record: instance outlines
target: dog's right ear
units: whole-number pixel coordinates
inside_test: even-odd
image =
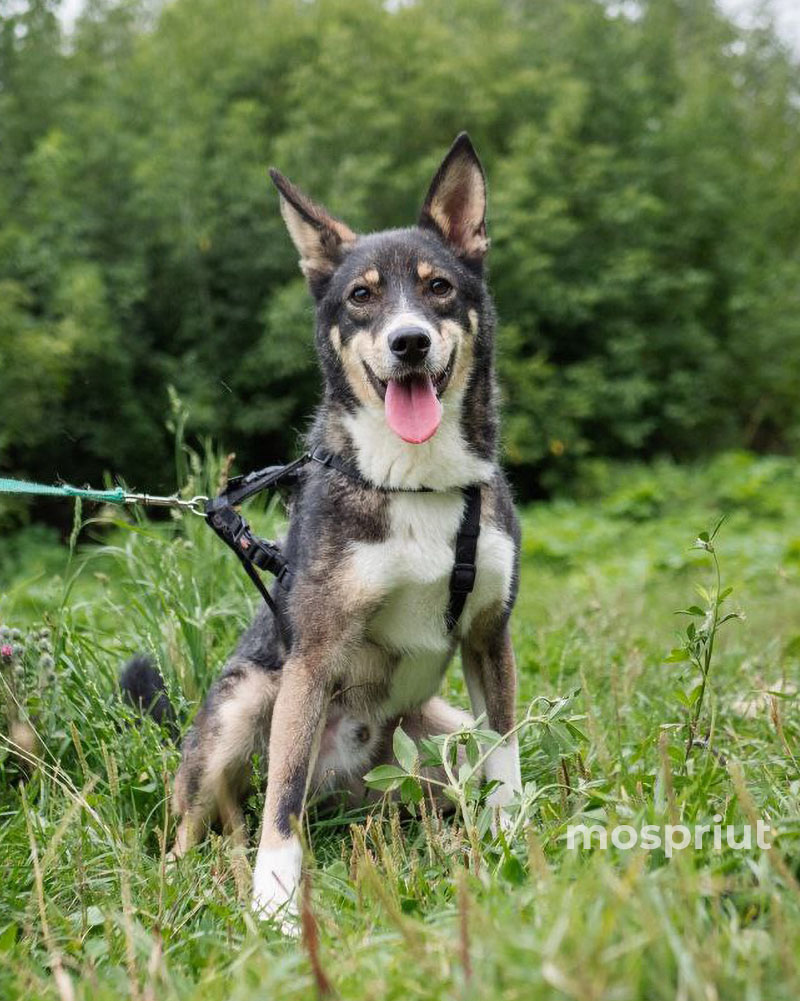
[[[276,168],[270,168],[269,174],[280,194],[281,212],[290,235],[300,255],[300,265],[314,294],[319,295],[323,291],[328,279],[357,238],[355,233],[345,224],[332,216],[322,207],[316,204],[286,178]]]

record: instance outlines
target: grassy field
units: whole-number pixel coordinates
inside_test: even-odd
[[[343,998],[633,999],[792,999],[800,997],[800,719],[796,697],[800,659],[800,473],[790,461],[729,454],[695,469],[596,467],[586,475],[582,498],[525,509],[522,588],[513,623],[520,675],[524,793],[508,838],[492,838],[479,793],[468,779],[458,785],[464,808],[455,818],[405,817],[387,802],[369,816],[309,817],[309,910],[318,922],[319,943],[286,941],[246,911],[248,864],[214,834],[173,870],[163,864],[171,824],[164,791],[179,755],[152,723],[132,728],[115,697],[115,676],[125,656],[142,649],[156,656],[185,720],[193,712],[256,601],[252,586],[198,518],[164,524],[88,522],[71,552],[30,528],[2,547],[0,623],[25,631],[25,652],[2,671],[6,719],[0,757],[0,998],[293,999],[331,991]],[[737,827],[763,817],[774,831],[772,849],[688,848],[667,858],[663,850],[569,849],[565,837],[568,824],[713,824],[715,815]],[[728,516],[714,542],[727,595],[722,609],[742,613],[720,627],[700,708],[696,744],[685,763],[689,718],[698,707],[699,674],[690,661],[666,660],[672,649],[700,644],[717,585],[710,553],[689,547],[724,514]],[[16,699],[35,723],[43,763],[24,785],[8,739]],[[450,696],[467,705],[457,665],[446,680]],[[254,519],[263,530],[274,516],[267,510]],[[258,796],[249,817],[256,835]]]

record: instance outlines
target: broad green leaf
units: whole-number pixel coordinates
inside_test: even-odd
[[[407,776],[402,782],[400,786],[400,796],[404,804],[409,805],[415,805],[419,803],[423,796],[423,790],[420,782],[418,778],[414,776]]]
[[[418,755],[418,751],[417,746],[411,737],[410,737],[403,731],[402,727],[398,725],[394,731],[393,740],[393,750],[396,758],[402,768],[408,773],[414,772],[417,763]]]
[[[386,764],[376,767],[364,776],[364,781],[371,787],[383,791],[389,791],[398,788],[402,781],[408,777],[406,771],[393,765]]]
[[[558,741],[553,732],[550,724],[543,724],[541,732],[541,744],[543,749],[553,763],[558,762],[560,757]]]
[[[690,660],[690,655],[684,648],[674,648],[667,657],[663,658],[665,663],[675,663],[684,662]]]
[[[13,947],[16,941],[18,932],[18,927],[13,921],[0,932],[0,952],[7,952]]]

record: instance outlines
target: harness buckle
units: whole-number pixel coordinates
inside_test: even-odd
[[[471,593],[474,587],[476,578],[476,566],[472,563],[456,563],[453,568],[451,576],[450,587],[451,592],[464,594]]]

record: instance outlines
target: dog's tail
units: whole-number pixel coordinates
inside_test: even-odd
[[[172,739],[177,739],[179,732],[176,715],[169,699],[164,681],[153,660],[146,655],[137,654],[127,662],[120,673],[119,684],[123,700],[130,706],[143,714],[149,715],[160,725],[166,729]]]

